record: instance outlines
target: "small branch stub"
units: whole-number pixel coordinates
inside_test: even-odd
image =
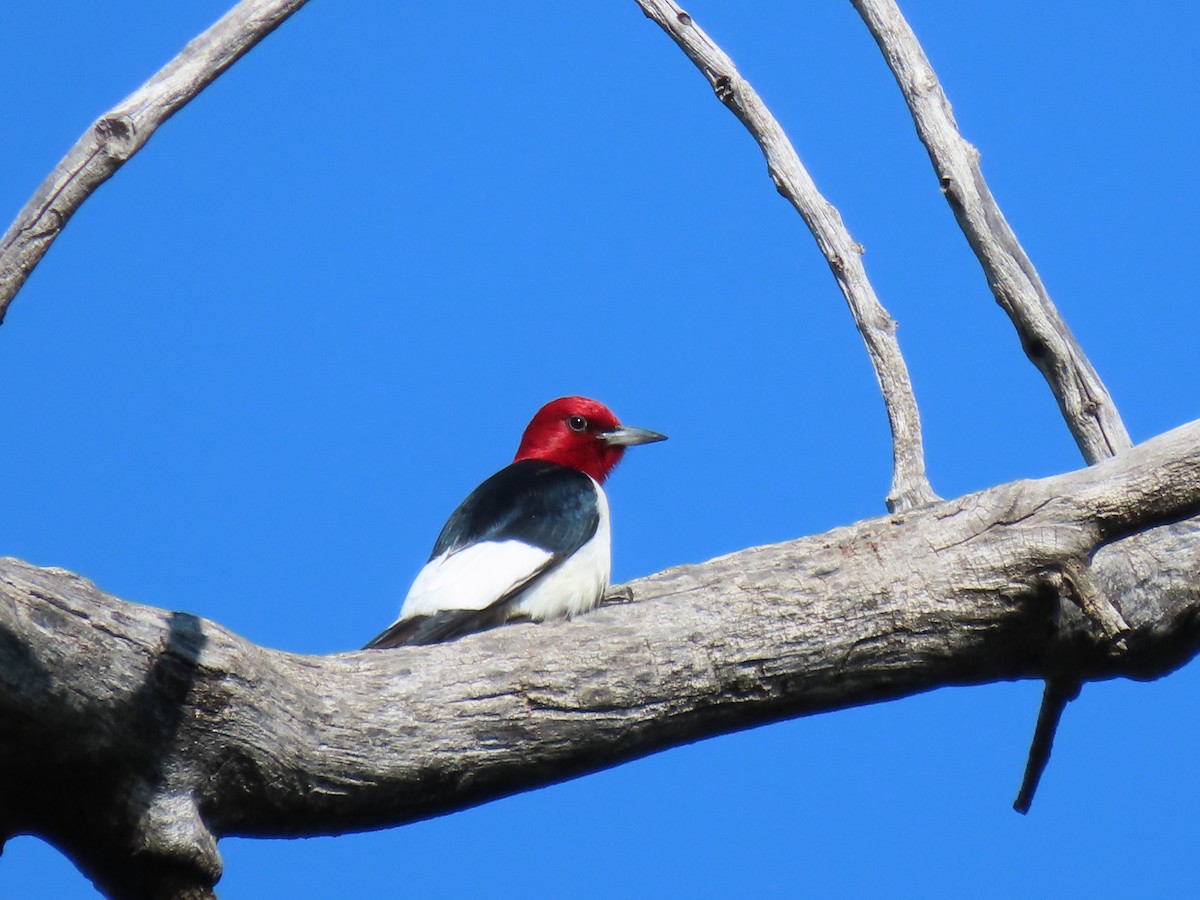
[[[1123,636],[1129,632],[1129,627],[1119,611],[1100,591],[1084,563],[1078,560],[1067,560],[1055,574],[1054,581],[1059,593],[1076,604],[1080,610],[1099,626],[1110,645],[1111,652],[1118,653],[1128,649]]]
[[[1067,705],[1079,695],[1082,682],[1069,678],[1050,678],[1045,683],[1044,692],[1021,786],[1013,805],[1014,810],[1023,815],[1028,813],[1041,778],[1049,761],[1057,728]]]
[[[1066,559],[1038,579],[1046,594],[1052,595],[1059,604],[1065,599],[1073,603],[1093,623],[1101,629],[1105,652],[1115,657],[1128,651],[1125,636],[1131,629],[1120,612],[1099,589],[1086,564],[1079,559]],[[1047,679],[1020,789],[1013,808],[1021,814],[1027,814],[1050,758],[1057,729],[1068,704],[1080,695],[1082,680],[1067,673],[1051,675]]]

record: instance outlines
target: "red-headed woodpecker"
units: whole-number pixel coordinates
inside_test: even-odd
[[[450,516],[437,540],[430,557],[409,590],[397,621],[367,645],[367,649],[435,643],[494,626],[514,617],[530,618],[536,621],[582,613],[596,607],[608,586],[611,568],[609,509],[602,483],[621,459],[627,446],[666,440],[664,434],[622,425],[606,405],[581,397],[564,397],[543,405],[526,428],[513,463],[481,483]]]

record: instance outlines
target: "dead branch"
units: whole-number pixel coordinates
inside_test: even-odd
[[[160,126],[306,2],[302,0],[243,0],[217,22],[186,45],[181,52],[136,91],[92,123],[39,187],[0,240],[0,323],[22,285],[83,202],[145,144]]]
[[[1014,324],[1025,352],[1045,378],[1085,459],[1091,464],[1128,449],[1132,443],[1111,396],[1051,300],[1037,272],[992,195],[981,171],[979,152],[961,137],[949,102],[926,55],[894,0],[852,0],[879,46],[899,86],[956,220],[981,264],[993,294]]]
[[[1085,470],[1037,481],[1016,482],[918,510],[660,573],[630,584],[635,599],[569,622],[505,627],[445,645],[308,658],[254,646],[208,620],[119,601],[77,576],[10,560],[0,563],[0,803],[5,834],[40,834],[59,846],[113,897],[150,897],[208,890],[221,872],[215,839],[227,835],[278,836],[328,834],[405,823],[609,766],[663,748],[755,724],[903,696],[941,686],[1067,674],[1078,680],[1157,677],[1181,665],[1200,649],[1200,517],[1200,421]],[[1099,590],[1128,623],[1120,653],[1102,626],[1043,588],[1044,574],[1084,560]]]
[[[893,482],[886,498],[889,511],[901,512],[938,499],[926,476],[920,418],[908,370],[896,337],[896,324],[881,304],[869,281],[862,261],[863,247],[854,241],[835,207],[820,194],[789,139],[752,86],[741,75],[730,58],[673,0],[636,0],[645,13],[672,38],[709,81],[718,98],[733,112],[760,146],[776,188],[797,210],[814,236],[835,277],[863,339],[881,389],[892,432],[894,461]]]

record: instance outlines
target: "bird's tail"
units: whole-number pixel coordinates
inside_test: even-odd
[[[507,618],[505,604],[498,604],[481,610],[442,610],[427,616],[413,616],[399,620],[366,644],[363,649],[383,649],[403,646],[426,645],[453,640],[468,634],[486,630],[502,623]]]

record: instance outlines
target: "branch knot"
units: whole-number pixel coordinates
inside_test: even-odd
[[[713,87],[717,97],[723,102],[727,104],[731,102],[736,92],[734,86],[733,80],[729,75],[723,74],[716,77],[713,82]]]
[[[137,130],[133,120],[129,116],[120,114],[105,114],[94,124],[93,130],[100,147],[104,154],[112,160],[123,162],[136,152],[136,140]]]

